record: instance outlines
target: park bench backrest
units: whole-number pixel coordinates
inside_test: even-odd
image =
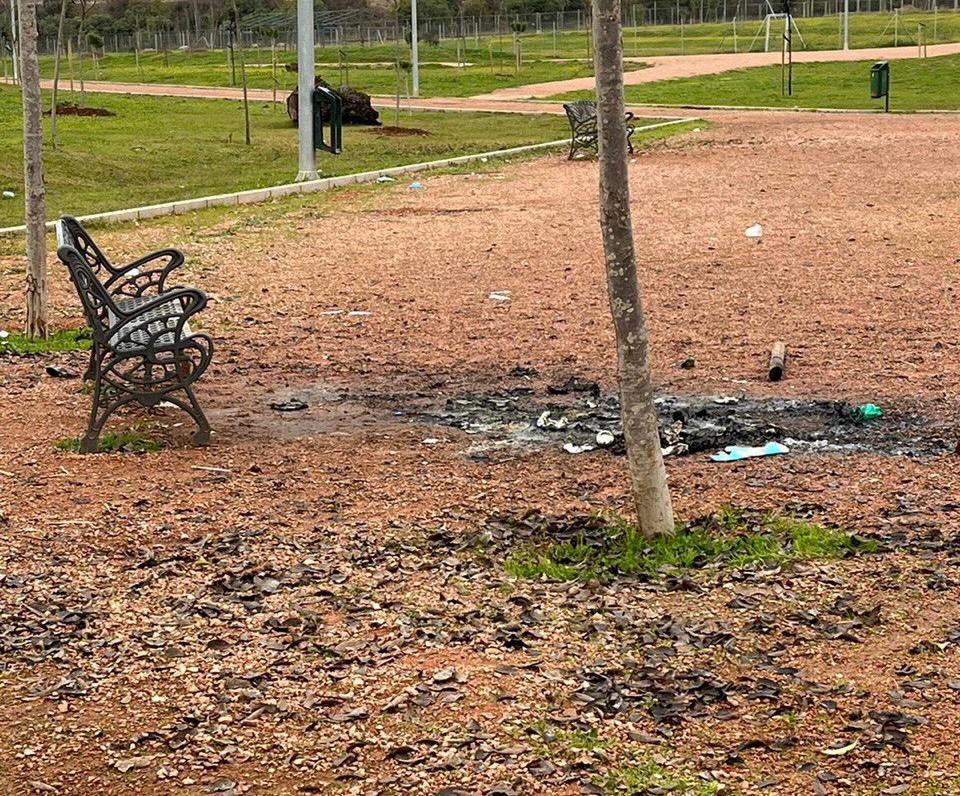
[[[594,102],[587,100],[580,100],[572,103],[564,104],[564,109],[571,125],[574,128],[587,121],[595,120],[596,116],[596,106]]]
[[[98,277],[103,272],[109,273],[109,263],[84,230],[74,219],[65,216],[56,223],[58,257],[68,269],[83,306],[85,316],[97,343],[106,344],[110,327],[109,312],[118,314],[116,306]]]

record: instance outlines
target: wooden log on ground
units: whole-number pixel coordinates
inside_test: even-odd
[[[772,348],[768,372],[768,377],[770,381],[778,381],[784,376],[786,353],[785,344],[781,341],[776,341]]]

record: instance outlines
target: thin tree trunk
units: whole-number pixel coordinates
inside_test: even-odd
[[[621,408],[632,490],[640,532],[647,537],[672,534],[674,530],[671,502],[659,440],[658,421],[648,360],[648,341],[639,288],[630,212],[626,129],[624,108],[620,0],[593,0],[593,38],[598,105],[600,218],[609,297],[617,344]]]
[[[57,103],[60,69],[60,62],[63,31],[68,0],[62,0],[61,4],[55,48],[54,63],[54,73],[52,90],[51,109],[50,117],[51,121],[51,143],[54,151],[58,145],[57,128]]]
[[[233,4],[234,17],[237,28],[237,51],[240,63],[243,98],[244,124],[245,144],[249,145],[251,143],[247,77],[246,77],[242,35],[240,32],[240,20],[236,1]]]
[[[83,18],[81,17],[78,34],[78,46],[77,57],[80,94],[79,105],[82,107],[85,103],[85,89],[83,63],[83,54],[84,50],[83,37]]]
[[[19,18],[20,70],[23,113],[23,136],[27,265],[25,282],[26,308],[25,334],[29,337],[47,338],[47,292],[45,236],[45,200],[43,179],[40,80],[37,51],[38,37],[35,0],[20,0]]]

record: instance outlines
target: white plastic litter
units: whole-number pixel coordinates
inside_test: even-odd
[[[594,449],[594,446],[588,444],[580,445],[568,442],[563,445],[563,450],[568,453],[573,454],[580,454]]]
[[[763,232],[761,224],[754,224],[746,229],[744,234],[749,238],[757,239],[761,239]]]
[[[382,175],[377,178],[376,182],[381,183],[391,183],[396,181],[395,179],[387,175]]]
[[[355,317],[368,316],[372,313],[368,311],[363,311],[355,310],[356,311],[351,311],[347,313],[348,317]]]
[[[0,330],[0,339],[3,339],[9,337],[9,332],[5,330]]]
[[[500,290],[489,293],[489,298],[490,300],[507,302],[511,300],[511,290]]]
[[[542,413],[539,417],[536,424],[538,428],[557,430],[565,428],[569,423],[568,419],[564,416],[557,418],[551,418],[549,409]]]
[[[724,463],[740,461],[744,459],[786,454],[791,450],[784,444],[777,442],[769,442],[763,446],[758,447],[740,446],[731,445],[726,447],[723,451],[711,456],[711,461]]]
[[[15,197],[15,193],[12,191],[8,190],[4,190],[2,193],[2,197],[5,199],[11,199]]]
[[[422,444],[429,445],[436,445],[441,441],[437,438],[427,438],[422,440]]]
[[[597,445],[604,447],[612,445],[615,439],[615,435],[611,432],[607,430],[599,430],[596,435],[596,441]]]

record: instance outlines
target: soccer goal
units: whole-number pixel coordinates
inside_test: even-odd
[[[789,27],[796,35],[802,47],[805,49],[805,43],[793,16],[785,13],[774,13],[771,8],[771,12],[766,15],[755,35],[750,47],[750,51],[753,51],[755,44],[762,33],[764,36],[764,52],[770,52],[771,27],[771,22],[777,22],[783,19],[783,24],[785,29]]]

